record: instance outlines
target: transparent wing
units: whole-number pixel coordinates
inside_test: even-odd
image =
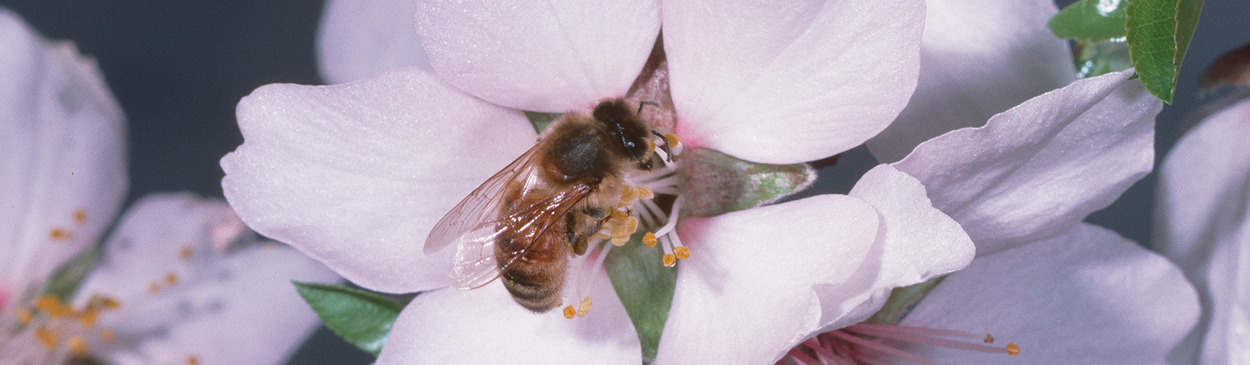
[[[540,179],[533,161],[537,149],[531,149],[501,171],[490,178],[463,200],[437,223],[427,240],[424,250],[427,254],[440,250],[453,243],[457,246],[453,264],[452,285],[460,289],[471,289],[483,286],[497,278],[535,243],[575,205],[590,192],[589,186],[581,185],[558,191],[553,190]],[[495,253],[496,238],[505,233],[511,235],[514,242],[513,247],[519,248],[513,256],[513,261],[499,265]],[[506,206],[510,212],[505,216],[500,213]],[[510,203],[516,206],[507,207]]]

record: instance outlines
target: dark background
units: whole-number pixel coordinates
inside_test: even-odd
[[[151,192],[194,191],[204,196],[221,197],[219,158],[243,142],[235,122],[234,109],[238,100],[260,85],[277,82],[311,84],[321,83],[315,66],[314,37],[323,6],[319,0],[221,1],[168,1],[0,0],[0,6],[11,8],[47,38],[74,41],[82,53],[96,58],[110,86],[129,118],[131,188],[127,203]],[[1196,96],[1196,77],[1219,55],[1250,41],[1250,27],[1244,26],[1250,10],[1250,1],[1208,1],[1182,71],[1174,104],[1165,108],[1158,118],[1157,151],[1167,151],[1175,143],[1182,118],[1200,104]],[[1110,208],[1092,215],[1089,221],[1115,230],[1149,247],[1151,207],[1155,180],[1154,173],[1136,185]],[[343,343],[323,328],[289,363],[294,364],[368,364],[373,358]],[[864,149],[856,149],[836,167],[822,171],[822,179],[832,171],[853,170],[866,171],[871,165],[863,161]],[[826,191],[849,190],[847,183],[829,179],[832,185],[818,188]]]

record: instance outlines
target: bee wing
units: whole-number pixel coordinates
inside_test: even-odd
[[[537,149],[532,147],[502,170],[491,177],[466,197],[456,206],[443,216],[428,235],[423,252],[428,255],[441,250],[453,243],[484,234],[483,230],[493,229],[494,224],[505,188],[508,184],[521,179],[527,183],[529,179],[536,179],[532,161]]]

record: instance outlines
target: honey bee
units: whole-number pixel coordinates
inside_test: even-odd
[[[536,145],[483,183],[442,218],[427,237],[424,250],[428,255],[455,243],[452,285],[462,290],[479,288],[499,278],[517,303],[536,313],[545,312],[561,304],[563,285],[571,256],[585,254],[590,243],[601,229],[627,187],[625,179],[632,172],[651,170],[657,142],[650,136],[659,136],[665,151],[669,146],[664,136],[650,129],[621,98],[601,101],[591,112],[567,113],[556,120],[541,134]]]

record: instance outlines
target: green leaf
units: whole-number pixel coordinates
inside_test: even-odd
[[[616,292],[634,325],[640,341],[644,363],[652,362],[658,352],[658,345],[671,305],[674,293],[677,272],[675,267],[664,267],[662,261],[662,253],[660,249],[643,245],[640,240],[644,233],[640,230],[623,246],[611,248],[605,260],[604,265]]]
[[[1048,21],[1047,26],[1058,38],[1076,39],[1082,41],[1106,41],[1126,36],[1126,16],[1127,0],[1083,0],[1072,4],[1062,10]]]
[[[403,307],[395,301],[371,292],[339,285],[293,282],[299,293],[310,305],[327,327],[348,342],[353,344],[362,350],[375,355],[379,354],[395,321]]]
[[[1108,73],[1123,71],[1133,66],[1129,56],[1129,48],[1125,42],[1113,41],[1107,41],[1091,42],[1079,41],[1075,58],[1078,78],[1094,77]]]
[[[550,124],[564,114],[557,113],[544,113],[538,112],[522,111],[533,125],[535,129],[538,133],[542,133]]]
[[[808,187],[815,180],[816,172],[808,164],[773,165],[748,162],[711,149],[697,148],[682,152],[680,163],[682,167],[679,171],[679,178],[686,204],[682,209],[694,216],[712,216],[729,212],[747,209],[770,203]]]
[[[1172,100],[1178,73],[1188,46],[1195,30],[1202,5],[1202,0],[1132,0],[1126,9],[1127,21],[1127,30],[1126,39],[1130,48],[1130,55],[1140,80],[1149,92],[1170,105]]]
[[[891,293],[885,305],[880,310],[865,321],[866,323],[881,324],[887,324],[891,325],[896,324],[910,312],[920,300],[936,287],[947,276],[943,275],[924,282],[905,287],[894,288]]]

